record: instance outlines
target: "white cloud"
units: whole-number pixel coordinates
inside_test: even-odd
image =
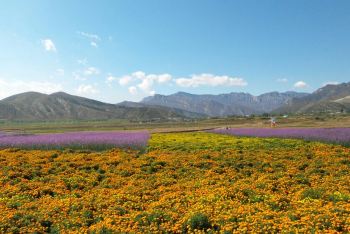
[[[129,92],[135,95],[135,94],[140,93],[137,91],[142,91],[142,93],[149,95],[154,95],[155,91],[153,90],[153,86],[156,84],[163,84],[168,82],[172,80],[172,76],[171,75],[166,73],[162,74],[146,74],[145,72],[141,71],[137,71],[119,78],[118,77],[119,83],[122,86],[130,85],[131,83],[134,84],[128,88]]]
[[[204,74],[197,75],[193,75],[189,78],[179,78],[175,80],[176,84],[183,87],[188,87],[209,86],[214,86],[212,87],[219,86],[245,86],[248,84],[247,83],[244,79],[236,77],[232,77],[224,75],[225,76],[217,76],[212,74],[208,74],[204,73]]]
[[[110,83],[118,79],[118,78],[111,75],[110,75],[106,78],[106,82],[109,83]]]
[[[100,72],[97,68],[93,67],[89,67],[85,69],[84,74],[84,75],[89,76],[94,75],[98,75]]]
[[[170,74],[162,74],[158,76],[157,81],[160,83],[164,83],[170,81],[172,78]]]
[[[42,40],[41,41],[42,45],[46,51],[51,52],[56,52],[57,50],[56,51],[56,47],[55,45],[51,39],[44,39]]]
[[[142,71],[137,71],[130,74],[123,76],[119,78],[119,84],[123,86],[129,85],[129,92],[133,94],[139,94],[154,95],[155,93],[154,86],[158,84],[166,84],[170,82],[173,78],[170,74],[166,73],[160,74],[147,74]],[[201,74],[199,75],[194,75],[188,78],[181,78],[175,79],[175,83],[180,86],[185,87],[197,87],[202,85],[213,86],[246,86],[247,82],[241,78],[225,76],[218,76],[211,74]]]
[[[118,78],[110,74],[106,77],[106,81],[105,81],[109,87],[112,87],[112,83],[118,80]]]
[[[100,74],[100,72],[98,68],[94,67],[88,67],[84,69],[86,70],[79,70],[72,72],[72,75],[75,80],[85,81],[90,76],[96,75],[95,76]]]
[[[20,93],[32,91],[49,94],[55,92],[62,91],[62,85],[60,84],[48,82],[25,81],[23,80],[9,80],[0,78],[0,99],[2,99],[6,97]]]
[[[299,81],[295,83],[294,86],[296,88],[300,88],[300,89],[308,87],[307,83],[306,83],[303,81]]]
[[[93,34],[79,31],[77,33],[84,37],[85,37],[91,40],[98,41],[102,39],[96,34]]]
[[[88,63],[87,59],[85,58],[81,59],[78,59],[77,62],[78,64],[86,66]]]
[[[97,43],[95,42],[90,42],[90,45],[96,48],[98,47]]]
[[[288,82],[288,79],[284,78],[280,78],[276,80],[277,82],[284,83]]]
[[[137,71],[128,76],[129,77],[131,77],[131,79],[135,79],[134,78],[142,80],[151,80],[155,82],[162,83],[164,83],[169,81],[173,78],[172,77],[171,75],[166,73],[164,74],[146,74],[145,72],[141,71]]]
[[[98,42],[102,40],[101,39],[97,34],[93,34],[85,32],[78,31],[77,33],[81,36],[89,40],[90,41],[90,45],[94,47],[98,47]]]
[[[56,74],[59,76],[64,76],[65,74],[65,70],[60,68],[61,69],[56,69]]]
[[[133,78],[130,76],[124,76],[119,79],[119,84],[123,86],[124,86],[128,84],[132,81]]]
[[[92,85],[87,85],[83,84],[81,85],[77,88],[77,93],[81,95],[90,94],[95,94],[100,92]]]
[[[133,95],[137,95],[138,91],[137,93],[137,88],[134,86],[132,86],[128,88],[129,93],[131,93]]]
[[[141,83],[136,86],[144,92],[148,94],[152,94],[153,93],[154,95],[155,91],[153,90],[152,89],[152,85],[153,87],[154,80],[150,78],[151,79],[143,79]]]
[[[171,81],[172,77],[171,75],[166,73],[164,74],[146,74],[146,73],[142,71],[138,71],[133,73],[127,79],[125,76],[124,80],[125,82],[127,81],[128,83],[134,80],[141,80],[141,82],[137,86],[142,92],[148,95],[153,95],[156,93],[153,89],[154,84],[157,83],[159,84],[164,83]]]
[[[146,75],[143,71],[138,71],[133,73],[132,72],[131,76],[136,78],[139,79],[143,79],[147,76]]]

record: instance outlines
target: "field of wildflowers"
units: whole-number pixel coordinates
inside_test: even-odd
[[[0,148],[14,148],[37,149],[62,149],[66,148],[81,149],[102,149],[102,150],[110,148],[121,147],[144,148],[147,144],[149,138],[149,134],[146,130],[139,132],[84,132],[53,134],[29,135],[7,134],[0,132]]]
[[[240,136],[263,137],[293,138],[308,140],[314,140],[333,143],[345,145],[350,145],[350,128],[234,128],[226,129],[223,128],[210,131],[215,133],[231,135]]]
[[[290,139],[236,137],[211,133],[171,133],[167,134],[152,134],[146,150],[128,148],[103,151],[75,150],[28,150],[11,148],[0,150],[1,185],[0,196],[0,233],[31,233],[116,233],[259,233],[323,233],[350,232],[350,149],[344,146]]]

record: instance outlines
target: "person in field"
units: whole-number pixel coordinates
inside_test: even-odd
[[[276,126],[276,118],[272,117],[271,116],[270,122],[271,128],[275,128]]]

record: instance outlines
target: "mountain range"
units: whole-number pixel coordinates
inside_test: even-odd
[[[335,85],[330,84],[323,87],[310,94],[303,97],[297,97],[292,99],[288,101],[286,105],[282,106],[273,111],[276,113],[282,113],[305,114],[330,113],[343,112],[347,113],[350,112],[350,82]]]
[[[258,96],[254,96],[248,93],[234,93],[214,95],[197,95],[181,92],[166,96],[164,95],[156,95],[143,99],[141,103],[151,105],[168,106],[181,109],[188,110],[214,117],[214,116],[247,115],[267,113],[276,114],[307,114],[330,113],[350,113],[350,82],[338,84],[329,84],[319,89],[312,93],[286,92],[281,93],[277,92],[266,93]]]
[[[133,121],[150,121],[177,120],[212,117],[239,116],[268,113],[279,114],[315,114],[324,112],[329,113],[350,113],[350,82],[336,85],[328,85],[321,88],[312,93],[285,92],[281,93],[277,92],[271,92],[256,96],[246,93],[233,93],[214,95],[198,95],[182,92],[169,95],[162,95],[158,94],[145,98],[140,102],[129,102],[127,101],[116,104],[111,104],[68,94],[63,92],[54,93],[49,95],[33,92],[29,92],[15,95],[4,99],[0,101],[0,119],[19,120],[61,120],[76,119],[80,120],[113,119],[127,119]]]
[[[308,93],[286,92],[283,93],[275,92],[266,93],[258,96],[254,96],[248,93],[233,93],[214,95],[197,95],[181,92],[166,96],[158,94],[144,99],[140,102],[149,105],[156,105],[176,108],[203,114],[213,117],[218,116],[228,116],[237,115],[239,116],[257,114],[268,113],[288,103],[292,98],[303,97]]]
[[[60,92],[49,95],[33,92],[27,92],[6,98],[0,101],[0,119],[23,120],[57,120],[76,119],[80,120],[113,119],[125,119],[137,121],[164,120],[182,118],[194,118],[203,117],[200,114],[188,112],[171,108],[147,106],[137,107],[128,107],[105,103],[94,100],[76,96],[70,95],[66,93]]]

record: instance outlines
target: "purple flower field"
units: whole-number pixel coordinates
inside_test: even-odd
[[[350,145],[350,128],[283,128],[277,129],[269,128],[271,129],[265,128],[238,128],[234,129],[218,129],[211,131],[215,133],[232,135],[239,136],[264,137],[290,138],[294,138],[308,140],[312,140],[321,141],[346,145]]]
[[[142,148],[146,146],[150,135],[146,130],[141,132],[81,132],[71,133],[53,134],[31,135],[11,135],[0,132],[0,148],[20,148],[43,149],[77,148],[82,149],[104,149],[117,147],[130,148]]]

